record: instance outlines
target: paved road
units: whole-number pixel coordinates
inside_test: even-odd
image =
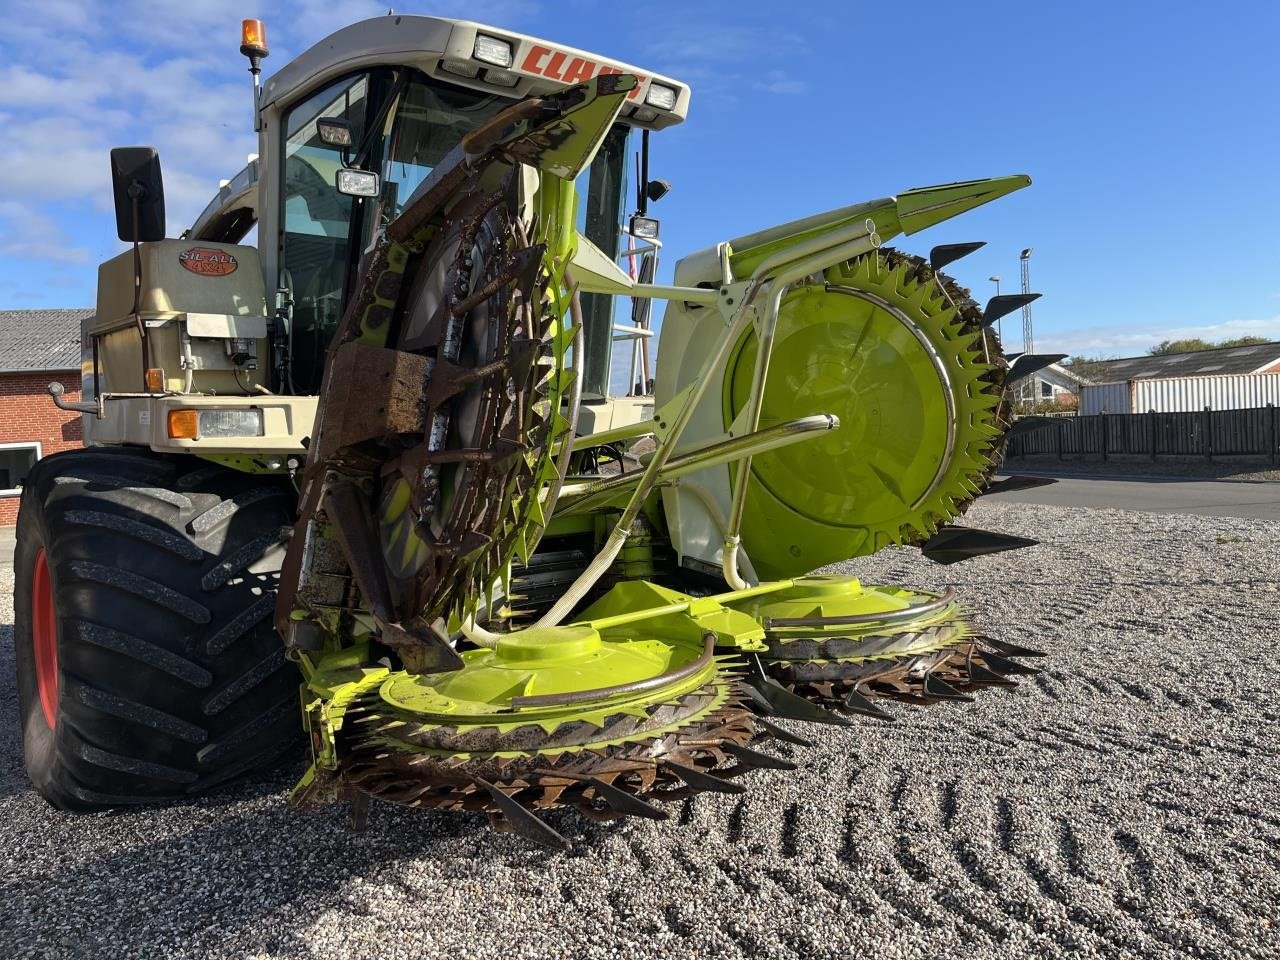
[[[1050,486],[991,496],[991,501],[1074,507],[1123,509],[1157,513],[1174,513],[1206,516],[1280,520],[1280,482],[1252,482],[1174,479],[1155,477],[1122,477],[1076,474],[1061,478]],[[0,568],[11,566],[14,547],[14,528],[0,528]],[[1037,471],[1015,471],[1021,476],[1051,476]]]
[[[1252,482],[1121,477],[1098,475],[1073,475],[1048,486],[990,496],[995,502],[1038,504],[1072,507],[1123,509],[1155,513],[1280,520],[1280,482]],[[1018,475],[1045,476],[1050,475],[1018,471]]]

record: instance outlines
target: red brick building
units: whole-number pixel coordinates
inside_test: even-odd
[[[68,401],[80,399],[80,332],[82,320],[93,313],[91,309],[0,310],[0,527],[15,524],[24,478],[37,459],[59,451],[80,446],[82,438],[80,415],[55,408],[45,388],[54,379],[64,384]]]

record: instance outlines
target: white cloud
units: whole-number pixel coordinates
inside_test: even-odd
[[[764,70],[761,65],[804,56],[810,51],[807,41],[800,35],[750,26],[726,26],[720,23],[700,23],[692,20],[677,25],[677,29],[650,44],[645,52],[645,65],[656,68],[676,79],[693,85],[698,100],[726,104],[736,101],[744,91],[754,90],[777,94],[796,94],[805,92],[806,85],[776,69]]]
[[[0,256],[12,266],[0,276],[7,300],[39,303],[56,280],[68,289],[92,290],[92,264],[123,249],[115,236],[108,153],[113,146],[148,144],[159,149],[164,170],[168,231],[173,236],[190,224],[214,195],[220,180],[233,176],[259,147],[252,125],[251,81],[238,50],[241,18],[264,18],[273,52],[263,67],[268,75],[327,34],[357,20],[385,15],[389,4],[403,14],[422,12],[517,26],[528,23],[544,5],[520,0],[413,0],[414,10],[402,10],[394,0],[242,0],[238,3],[177,3],[165,0],[7,0],[0,37],[0,126],[6,137],[6,176],[0,179]]]
[[[297,23],[303,24],[310,35],[308,42],[314,42],[349,24],[386,14],[389,7],[394,7],[393,3],[379,3],[372,0],[302,0],[297,6]],[[270,37],[270,23],[268,23],[268,36]]]
[[[251,91],[238,51],[239,17],[255,9],[231,11],[221,4],[177,5],[151,0],[126,0],[109,11],[122,24],[143,24],[146,28],[118,39],[106,36],[105,8],[72,0],[60,0],[18,20],[14,35],[28,38],[26,43],[13,43],[8,62],[0,70],[0,121],[6,130],[8,167],[0,198],[33,209],[41,203],[88,204],[97,211],[111,210],[108,151],[116,145],[151,144],[159,148],[164,167],[170,228],[173,233],[187,225],[215,193],[219,179],[233,175],[257,145],[251,126]],[[56,58],[44,54],[49,48],[58,50]],[[58,247],[48,247],[51,260]]]
[[[771,70],[763,81],[757,82],[756,88],[770,93],[782,95],[796,95],[806,93],[809,87],[806,82],[789,76],[782,70]]]
[[[1064,352],[1073,356],[1102,357],[1129,356],[1144,354],[1152,347],[1163,341],[1198,338],[1210,342],[1246,336],[1260,336],[1280,341],[1280,314],[1269,318],[1239,319],[1216,323],[1158,328],[1135,328],[1095,327],[1071,329],[1044,334],[1036,338],[1037,350],[1041,352]]]
[[[0,201],[0,256],[24,260],[39,260],[63,264],[86,264],[92,259],[90,249],[74,245],[56,223],[33,206],[14,201]]]

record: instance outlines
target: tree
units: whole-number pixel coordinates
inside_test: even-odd
[[[1117,358],[1113,356],[1108,358],[1088,358],[1080,356],[1073,356],[1063,362],[1062,366],[1078,376],[1088,381],[1098,382],[1107,379],[1105,375],[1105,364]]]
[[[1149,354],[1153,356],[1161,356],[1221,348],[1248,346],[1269,343],[1268,338],[1257,336],[1243,336],[1226,339],[1216,343],[1211,343],[1199,338],[1192,338],[1172,341],[1166,340],[1149,350]]]
[[[1149,350],[1149,355],[1156,356],[1164,356],[1213,349],[1214,345],[1200,338],[1163,341]]]

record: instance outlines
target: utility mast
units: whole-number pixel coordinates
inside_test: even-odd
[[[1023,352],[1029,354],[1034,352],[1034,343],[1030,300],[1022,308],[1023,340]],[[1026,248],[1021,251],[1020,257],[1021,273],[1021,289],[1023,294],[1030,294],[1029,263],[1033,248]]]

